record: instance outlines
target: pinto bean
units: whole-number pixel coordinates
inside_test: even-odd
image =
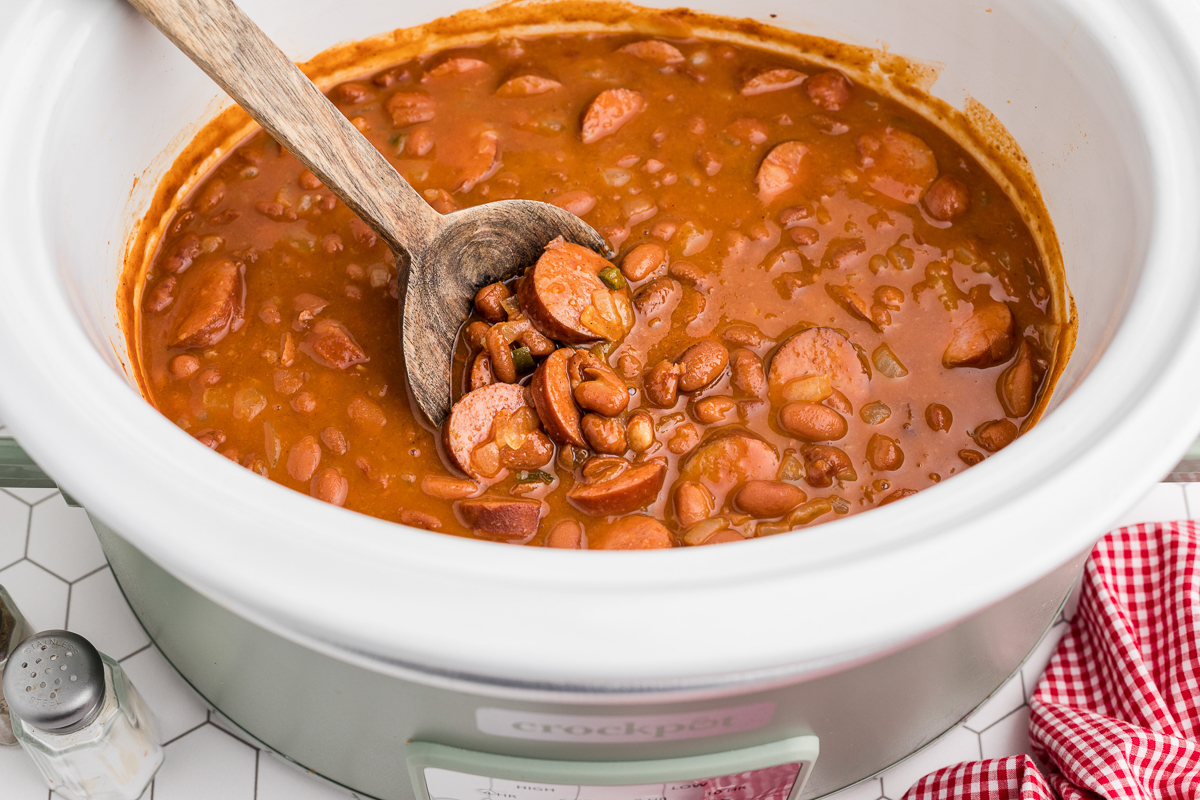
[[[344,455],[348,450],[348,444],[346,438],[342,432],[334,427],[330,426],[323,429],[320,435],[321,441],[331,452],[337,455]]]
[[[810,442],[835,441],[845,436],[848,430],[846,418],[833,409],[817,403],[801,401],[787,404],[779,411],[779,425],[790,434]]]
[[[877,504],[877,507],[885,506],[897,501],[916,494],[916,490],[906,489],[898,489],[887,496]]]
[[[677,486],[674,493],[674,512],[676,519],[682,527],[687,528],[709,517],[714,509],[714,502],[711,493],[702,485],[694,481],[684,481]]]
[[[329,467],[320,471],[312,480],[310,486],[310,495],[319,500],[338,506],[343,506],[348,496],[349,482],[336,468]]]
[[[680,356],[677,362],[680,369],[678,387],[680,391],[689,392],[696,391],[712,383],[721,375],[728,363],[729,353],[725,346],[714,340],[706,340],[692,345]]]
[[[188,377],[195,373],[199,368],[199,361],[195,356],[188,354],[183,354],[172,359],[169,365],[169,371],[172,377],[176,379],[180,379]]]
[[[545,546],[560,549],[571,549],[576,550],[583,549],[585,542],[585,534],[582,526],[578,521],[571,519],[563,519],[554,525],[547,536]]]
[[[535,75],[524,75],[509,79],[496,90],[495,95],[502,98],[519,98],[535,96],[557,90],[562,87],[561,83],[552,79]]]
[[[1010,309],[1004,302],[988,301],[976,304],[971,317],[954,331],[943,355],[943,365],[949,368],[963,367],[988,368],[1003,363],[1011,356],[1015,338],[1014,319]]]
[[[646,105],[645,99],[639,92],[623,88],[603,90],[592,102],[585,113],[582,121],[581,136],[583,143],[592,144],[601,139],[614,134],[642,111]]]
[[[649,318],[670,313],[679,303],[682,297],[682,288],[678,281],[666,276],[662,276],[654,279],[639,288],[633,298],[633,306],[641,316]]]
[[[972,437],[981,448],[989,452],[996,452],[1005,447],[1017,438],[1019,432],[1017,426],[1011,421],[1007,419],[1002,419],[986,422],[977,428]]]
[[[435,516],[426,512],[413,509],[401,509],[399,517],[401,523],[405,525],[430,531],[439,531],[443,526],[441,520]]]
[[[746,537],[731,529],[725,529],[716,532],[702,541],[698,546],[703,546],[727,543],[741,541],[745,541]]]
[[[461,499],[470,496],[478,490],[478,486],[475,482],[470,480],[430,474],[423,477],[420,486],[422,492],[432,497],[443,499]]]
[[[431,68],[421,79],[422,83],[435,79],[445,77],[453,77],[471,73],[477,73],[489,69],[488,63],[479,59],[465,57],[453,57]]]
[[[224,260],[196,274],[180,300],[169,340],[171,347],[209,347],[221,341],[230,331],[238,329],[242,323],[244,310],[244,265],[230,260]]]
[[[604,476],[596,482],[577,483],[567,494],[571,503],[582,512],[594,516],[604,516],[631,513],[648,505],[656,499],[662,487],[667,471],[666,465],[656,460],[626,470],[613,477]]]
[[[626,431],[630,447],[635,453],[642,453],[647,451],[656,441],[653,417],[647,412],[638,410],[630,416],[626,425]]]
[[[593,305],[593,294],[598,291],[609,291],[597,274],[612,264],[587,248],[565,242],[560,238],[551,242],[535,264],[527,273],[518,290],[518,296],[522,309],[539,331],[554,340],[571,344],[589,343],[602,339],[597,333],[587,327],[581,319],[585,309]]]
[[[683,455],[691,451],[698,445],[700,438],[699,433],[695,426],[689,423],[676,426],[667,444],[668,451],[679,455]]]
[[[435,115],[435,104],[433,99],[428,95],[422,92],[410,91],[401,91],[392,95],[386,102],[385,107],[391,118],[394,125],[402,126],[431,121]]]
[[[166,310],[174,301],[174,295],[177,279],[174,275],[169,275],[161,280],[145,294],[144,307],[148,312],[156,314]]]
[[[479,477],[472,466],[472,456],[476,448],[488,440],[492,433],[494,421],[499,411],[515,412],[526,407],[525,389],[519,385],[498,383],[466,393],[453,407],[443,427],[446,451],[454,465],[472,477]]]
[[[737,349],[730,356],[731,385],[736,395],[751,397],[765,397],[767,390],[767,381],[762,361],[754,352],[746,349]]]
[[[587,379],[580,382],[574,388],[573,395],[576,403],[583,409],[608,417],[614,417],[624,411],[629,402],[628,386],[610,369],[597,359],[597,365],[584,367],[582,371]]]
[[[941,404],[933,403],[926,407],[925,416],[927,423],[931,430],[942,432],[949,431],[952,425],[953,419],[953,415],[949,408]]]
[[[889,471],[899,469],[904,461],[904,454],[898,443],[890,437],[876,433],[871,436],[867,444],[867,457],[873,468],[880,471]]]
[[[485,320],[490,323],[498,323],[508,320],[508,315],[501,302],[511,296],[511,291],[503,283],[497,282],[482,287],[477,293],[474,299],[474,306],[477,313]]]
[[[771,92],[779,91],[800,85],[806,79],[806,75],[790,68],[775,68],[754,74],[744,82],[740,90],[742,95],[748,97]]]
[[[830,70],[813,75],[804,84],[804,88],[810,99],[817,106],[828,111],[837,111],[844,107],[851,99],[851,83],[841,72]]]
[[[469,346],[475,350],[483,350],[486,346],[486,340],[487,332],[491,329],[488,324],[482,321],[477,320],[470,323],[464,331],[463,335]]]
[[[922,139],[904,131],[889,127],[861,135],[857,142],[860,166],[864,171],[868,185],[885,196],[901,202],[915,204],[938,177],[938,166],[934,153]]]
[[[627,253],[621,263],[621,270],[627,279],[634,281],[641,281],[666,264],[667,258],[667,251],[663,245],[653,242],[649,242],[637,246]]]
[[[1034,393],[1034,381],[1033,366],[1029,345],[1022,341],[1018,349],[1016,360],[1001,375],[997,384],[997,393],[1006,414],[1011,417],[1020,418],[1029,414],[1033,407]]]
[[[482,497],[457,501],[456,508],[464,522],[478,536],[512,542],[526,542],[536,534],[541,514],[541,503],[537,501],[518,499]]]
[[[302,438],[295,443],[289,450],[286,467],[289,475],[296,481],[307,482],[312,479],[321,460],[321,449],[315,437],[310,435]]]
[[[734,496],[734,504],[737,509],[760,519],[782,517],[807,500],[807,494],[795,485],[780,481],[762,480],[752,480],[743,485]]]
[[[298,349],[320,365],[333,369],[344,370],[350,367],[370,360],[349,331],[339,322],[329,319],[322,319],[315,322],[312,328],[299,345]]]
[[[797,141],[788,141],[776,145],[766,156],[760,166],[756,178],[759,200],[765,204],[769,204],[785,192],[799,184],[803,176],[803,161],[809,149],[804,143]]]
[[[580,447],[586,446],[580,425],[581,415],[574,402],[566,365],[575,352],[569,348],[562,348],[550,354],[535,371],[530,384],[530,392],[533,403],[550,438],[560,444],[568,444]]]
[[[803,452],[805,460],[805,481],[815,488],[826,488],[832,485],[834,479],[845,482],[855,482],[858,476],[848,455],[842,449],[827,445],[820,445],[805,448]]]
[[[665,66],[683,63],[684,56],[679,49],[669,43],[658,40],[644,40],[631,43],[619,48],[619,52],[627,53],[645,61]]]
[[[934,219],[945,222],[952,222],[966,213],[970,204],[969,189],[961,180],[952,175],[946,174],[938,178],[925,193],[922,201],[926,211]]]
[[[697,421],[703,424],[714,424],[722,421],[728,415],[737,409],[737,404],[732,398],[723,396],[713,396],[704,398],[694,403],[692,410],[693,415]]]
[[[592,449],[599,453],[613,455],[623,455],[628,448],[628,442],[624,425],[619,419],[611,418],[592,413],[584,414],[581,423],[581,427],[584,438]]]
[[[661,408],[669,408],[675,405],[678,396],[680,369],[677,365],[664,359],[650,369],[643,378],[643,393],[646,399],[651,405]]]
[[[355,397],[347,406],[347,415],[359,431],[370,437],[378,436],[387,423],[387,419],[382,409],[375,403],[363,397]]]

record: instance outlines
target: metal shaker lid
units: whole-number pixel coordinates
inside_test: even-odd
[[[13,715],[32,727],[48,732],[61,734],[80,729],[94,720],[105,700],[105,680],[103,663],[97,650],[85,639],[77,634],[61,630],[52,630],[37,634],[21,642],[9,657],[2,679],[3,694]]]

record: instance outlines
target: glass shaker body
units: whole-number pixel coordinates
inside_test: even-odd
[[[117,662],[102,654],[104,672],[105,698],[95,718],[81,729],[63,734],[48,732],[30,726],[14,715],[12,719],[14,732],[52,789],[67,800],[137,800],[145,791],[163,761],[163,753],[152,714]]]
[[[33,631],[19,611],[4,587],[0,585],[0,674],[2,674],[8,657],[20,642],[32,635]],[[8,705],[5,701],[2,688],[0,690],[0,745],[14,746],[18,743],[13,732]]]

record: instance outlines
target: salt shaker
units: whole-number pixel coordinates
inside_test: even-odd
[[[11,653],[2,680],[4,694],[9,700],[13,732],[51,787],[68,800],[135,800],[142,795],[164,759],[152,716],[118,663],[97,651],[86,639],[70,631],[45,631],[21,642]]]
[[[3,672],[7,658],[20,642],[32,635],[33,631],[19,611],[4,587],[0,585],[0,675]],[[0,745],[12,746],[18,744],[12,729],[9,711],[2,689],[0,689]]]

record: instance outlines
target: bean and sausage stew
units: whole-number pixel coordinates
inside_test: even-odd
[[[484,287],[461,330],[453,366],[456,404],[439,432],[428,429],[410,406],[398,336],[397,265],[382,242],[290,155],[260,131],[228,154],[177,208],[144,279],[134,326],[144,392],[155,407],[204,445],[263,476],[336,505],[425,529],[491,540],[561,548],[640,549],[724,543],[784,532],[894,502],[976,464],[1015,440],[1047,386],[1059,329],[1047,272],[1027,223],[985,169],[933,123],[836,71],[749,47],[706,41],[583,34],[516,39],[434,53],[331,89],[329,97],[439,212],[517,196],[557,204],[594,225],[617,254],[612,260],[556,239],[513,280]]]

